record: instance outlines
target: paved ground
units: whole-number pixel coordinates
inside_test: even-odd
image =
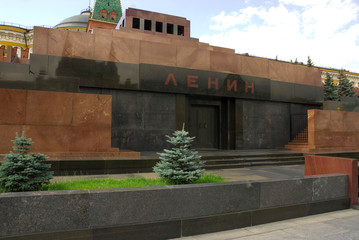
[[[259,167],[244,168],[232,169],[228,169],[214,170],[206,171],[206,173],[212,173],[223,177],[229,181],[237,181],[258,180],[281,179],[286,179],[302,177],[304,176],[304,165],[292,165],[290,166],[281,166]],[[54,177],[53,181],[61,181],[73,179],[78,179],[101,178],[110,178],[121,179],[129,177],[138,177],[155,178],[158,176],[154,173],[136,173],[132,174],[126,174],[104,175],[94,175],[74,176]]]
[[[307,239],[314,240],[359,240],[359,210],[348,209],[348,210],[339,211],[317,215],[266,224],[234,230],[201,235],[179,238],[182,240],[303,240]]]

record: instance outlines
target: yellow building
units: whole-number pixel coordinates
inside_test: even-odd
[[[334,84],[337,85],[339,84],[339,79],[340,71],[342,70],[338,69],[324,68],[318,67],[321,71],[321,75],[322,83],[324,84],[326,80],[327,73],[328,73],[332,76]],[[359,73],[352,72],[344,70],[344,72],[346,75],[348,79],[352,84],[354,88],[354,89],[359,95]]]
[[[33,41],[33,29],[31,28],[15,24],[2,22],[0,25],[0,47],[2,55],[0,57],[6,58],[8,53],[12,48],[16,49],[18,59],[19,58],[29,58],[29,54],[32,53]]]

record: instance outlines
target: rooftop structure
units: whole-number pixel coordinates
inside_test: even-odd
[[[89,19],[91,13],[91,9],[89,8],[83,11],[82,11],[80,15],[76,15],[65,19],[55,26],[54,27],[55,29],[59,29],[66,30],[82,32],[86,32],[86,30],[88,25]]]

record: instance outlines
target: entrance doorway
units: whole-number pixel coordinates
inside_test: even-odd
[[[219,149],[219,106],[207,105],[190,105],[189,129],[190,135],[196,137],[193,143],[193,147],[199,149]]]

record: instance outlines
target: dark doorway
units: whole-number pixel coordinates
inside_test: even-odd
[[[219,106],[203,105],[190,105],[189,129],[190,135],[196,137],[193,143],[193,147],[199,149],[219,149]]]

